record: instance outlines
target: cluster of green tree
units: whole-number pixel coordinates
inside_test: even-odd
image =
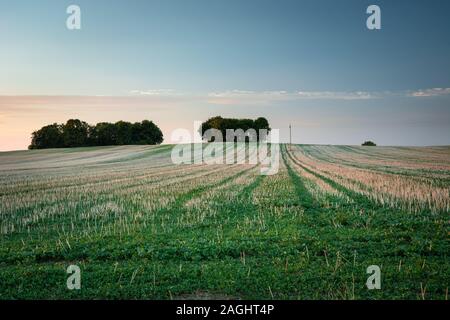
[[[376,144],[374,142],[370,141],[366,141],[361,145],[364,146],[376,146]]]
[[[163,140],[163,135],[160,129],[151,121],[145,120],[139,123],[132,123],[121,121],[114,123],[108,123],[104,122],[91,126],[85,122],[77,119],[71,119],[65,124],[59,124],[55,123],[44,127],[32,133],[32,142],[28,149],[63,148],[93,146],[122,145],[133,145],[160,144]]]
[[[217,116],[207,120],[207,121],[202,123],[201,127],[199,128],[199,132],[203,138],[209,141],[214,141],[211,138],[206,136],[205,133],[210,129],[216,129],[220,131],[224,140],[227,138],[227,129],[234,130],[242,129],[245,132],[251,131],[252,128],[255,131],[256,135],[255,137],[250,137],[248,132],[246,135],[246,140],[253,138],[258,141],[264,138],[260,136],[260,130],[267,130],[267,134],[271,129],[268,122],[266,118],[260,117],[255,120],[249,119],[244,119],[222,118],[221,116]]]

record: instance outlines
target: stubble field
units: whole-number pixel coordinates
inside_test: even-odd
[[[280,172],[271,176],[260,175],[259,167],[251,165],[174,165],[171,161],[171,145],[156,146],[133,146],[25,151],[0,153],[0,299],[83,299],[87,298],[188,299],[206,298],[239,299],[447,299],[450,276],[449,250],[450,174],[450,147],[419,148],[281,145]],[[66,268],[74,264],[80,266],[82,274],[82,290],[68,290]],[[369,265],[380,265],[382,286],[380,290],[368,290],[365,284],[368,277],[366,270]]]

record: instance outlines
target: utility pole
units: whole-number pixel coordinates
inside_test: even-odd
[[[291,152],[292,139],[291,128],[291,124],[289,124],[290,138],[289,148]]]

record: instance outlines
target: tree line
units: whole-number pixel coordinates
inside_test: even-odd
[[[362,146],[377,146],[375,142],[374,144],[374,142],[369,140],[370,141],[364,141],[366,142],[362,143]]]
[[[53,124],[45,126],[38,130],[32,133],[32,140],[29,149],[64,148],[94,146],[123,145],[151,145],[163,143],[163,135],[159,127],[151,121],[147,120],[140,122],[132,123],[123,121],[119,121],[115,123],[102,122],[92,126],[85,122],[77,119],[70,119],[64,124]]]
[[[245,132],[249,131],[246,135],[246,142],[250,139],[253,141],[259,141],[264,138],[260,134],[260,130],[266,130],[267,134],[271,129],[268,122],[266,118],[260,117],[255,120],[249,119],[245,119],[223,118],[221,116],[213,117],[202,123],[201,127],[199,128],[199,132],[203,139],[210,141],[215,141],[210,137],[206,136],[206,132],[210,129],[215,129],[221,132],[222,136],[222,139],[226,140],[227,134],[226,129],[236,130],[241,129]],[[256,134],[256,137],[250,137],[250,131],[254,130],[254,134]]]

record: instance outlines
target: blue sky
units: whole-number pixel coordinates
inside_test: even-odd
[[[368,138],[387,145],[417,145],[450,144],[450,23],[450,1],[378,1],[350,0],[344,1],[258,0],[110,1],[96,0],[0,1],[0,150],[24,148],[29,139],[29,133],[43,124],[82,116],[92,122],[104,121],[154,119],[162,128],[167,138],[176,126],[190,128],[193,120],[215,115],[251,117],[262,115],[267,117],[274,128],[282,129],[282,138],[286,141],[288,122],[294,123],[294,141],[301,143],[357,144]],[[81,7],[82,30],[70,31],[65,27],[66,9],[72,3]],[[382,30],[371,31],[366,28],[366,8],[371,4],[380,5],[382,17]],[[105,96],[93,102],[84,97]]]

